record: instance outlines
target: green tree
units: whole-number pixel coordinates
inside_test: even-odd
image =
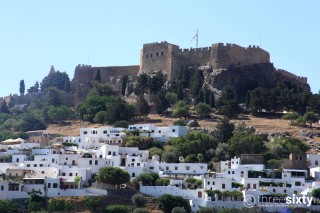
[[[0,212],[3,213],[14,213],[19,212],[19,205],[15,202],[17,201],[12,200],[0,199]]]
[[[98,207],[101,206],[102,202],[101,198],[99,197],[86,197],[85,199],[85,203],[84,201],[85,204],[91,211],[95,212]]]
[[[39,84],[37,80],[36,83],[27,90],[28,93],[31,94],[35,94],[39,93]]]
[[[113,125],[113,127],[124,128],[128,128],[129,124],[128,121],[124,120],[122,120],[115,122]]]
[[[115,95],[115,93],[112,89],[108,84],[99,83],[98,81],[93,81],[92,83],[92,87],[89,92],[88,94],[90,97],[90,95],[107,96],[111,96]]]
[[[21,95],[24,95],[25,93],[25,84],[23,78],[20,82],[19,91]]]
[[[134,195],[133,195],[131,199],[133,204],[134,204],[135,207],[139,208],[144,207],[147,201],[144,195],[140,194],[136,194]]]
[[[148,88],[148,75],[145,73],[143,73],[138,76],[134,92],[135,92],[136,95],[144,94]]]
[[[313,112],[308,112],[304,114],[303,118],[306,123],[310,123],[309,124],[311,128],[313,123],[317,123],[319,120],[319,115]]]
[[[282,116],[282,119],[286,120],[290,120],[292,126],[294,124],[295,120],[299,118],[299,114],[296,112],[289,112]]]
[[[115,123],[116,121],[125,120],[131,120],[131,119],[134,115],[134,107],[131,105],[130,105],[125,101],[120,98],[119,98],[115,100],[115,102],[110,105],[108,105],[107,109],[108,119],[107,119],[109,123]]]
[[[166,80],[164,75],[163,75],[162,71],[159,71],[154,74],[150,76],[149,75],[148,86],[149,90],[151,94],[157,94],[162,88]]]
[[[121,88],[120,92],[121,90],[121,94],[124,98],[126,90],[129,79],[127,75],[123,75],[121,81]]]
[[[214,133],[214,135],[217,139],[219,143],[225,143],[233,136],[233,132],[235,128],[234,124],[230,122],[230,120],[226,117],[222,117],[224,118],[220,119],[216,127],[216,129]]]
[[[162,152],[163,152],[162,149],[161,149],[157,147],[153,147],[149,149],[149,153],[151,157],[152,156],[156,155],[161,156]]]
[[[108,118],[108,113],[105,111],[101,111],[97,113],[96,114],[94,118],[93,117],[93,121],[94,123],[98,123],[102,124],[107,122]]]
[[[155,107],[158,114],[161,114],[165,112],[170,105],[169,101],[168,100],[166,95],[162,89],[157,95],[155,100],[154,101]]]
[[[164,151],[161,156],[161,160],[162,162],[171,163],[177,163],[179,161],[178,158],[178,157],[174,152],[170,151]]]
[[[235,156],[239,156],[242,154],[258,154],[263,153],[266,149],[262,137],[253,133],[243,132],[236,132],[233,136],[230,140],[229,139],[228,146],[230,153],[234,155]]]
[[[184,200],[182,197],[178,196],[174,196],[169,194],[166,194],[161,196],[157,199],[157,203],[158,201],[160,207],[164,212],[165,213],[171,213],[172,209],[176,207],[182,207],[185,209],[187,213],[191,212],[191,208],[188,201]]]
[[[16,125],[16,129],[19,131],[25,132],[28,131],[41,130],[45,130],[47,127],[43,121],[36,116],[30,113],[24,113],[18,121]]]
[[[9,114],[10,112],[7,105],[5,101],[3,100],[0,105],[0,113],[2,113]]]
[[[153,172],[149,173],[142,173],[135,179],[139,182],[143,182],[141,183],[145,186],[155,186],[156,184],[157,179],[159,179],[159,175],[156,173],[152,173]]]
[[[211,111],[211,109],[210,105],[201,102],[199,103],[195,106],[195,110],[199,116],[201,120],[204,118],[209,116]]]
[[[70,89],[70,79],[67,73],[66,72],[54,71],[53,65],[49,74],[49,75],[44,78],[43,79],[41,82],[41,92],[45,92],[48,88],[55,88],[58,90],[62,90],[66,92]]]
[[[68,119],[71,118],[71,117],[73,113],[72,109],[62,105],[58,107],[50,106],[48,111],[48,115],[51,121],[56,122],[60,122]]]
[[[205,154],[208,149],[212,148],[214,148],[213,149],[217,147],[217,141],[210,135],[205,133],[199,132],[190,132],[187,136],[175,138],[172,139],[172,143],[173,149],[176,155],[185,157],[191,154]]]
[[[308,106],[309,110],[319,114],[320,112],[320,94],[312,94],[310,98],[309,97]]]
[[[44,92],[45,92],[44,98],[44,102],[45,100],[46,104],[54,106],[58,106],[62,105],[63,102],[62,101],[61,97],[63,93],[62,92],[62,91],[57,89],[53,87],[49,87],[51,88],[47,88]]]
[[[177,94],[172,92],[167,92],[165,95],[165,97],[169,104],[171,106],[175,104],[176,104],[176,103],[178,99]]]
[[[186,119],[190,116],[189,107],[186,103],[182,101],[178,101],[174,107],[174,109],[172,115],[175,117],[180,117],[178,118],[184,117]]]
[[[268,142],[267,145],[268,150],[272,155],[275,159],[284,158],[288,158],[290,153],[294,153],[307,152],[305,151],[309,150],[309,146],[304,143],[298,139],[294,138],[289,138],[279,137],[281,138],[277,138],[272,141]]]
[[[197,99],[199,95],[199,91],[200,91],[203,84],[203,76],[202,71],[196,70],[195,71],[193,75],[192,80],[190,87],[190,92],[193,98],[196,99]]]
[[[312,197],[319,199],[320,199],[320,188],[315,188],[317,189],[313,189],[311,193]]]
[[[97,176],[97,180],[100,182],[118,185],[121,184],[129,182],[130,178],[130,176],[128,172],[122,169],[115,167],[101,167]]]
[[[100,69],[98,69],[95,75],[95,76],[94,80],[100,83],[101,83],[101,76]]]
[[[143,95],[139,95],[136,100],[135,108],[136,112],[136,115],[141,119],[142,116],[147,116],[150,112],[150,108],[148,102],[146,100]]]

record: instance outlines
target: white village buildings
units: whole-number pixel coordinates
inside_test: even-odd
[[[158,173],[161,179],[168,179],[168,183],[160,186],[148,186],[140,185],[141,193],[157,197],[166,194],[181,196],[189,200],[193,211],[197,210],[201,206],[214,206],[220,208],[244,208],[243,200],[249,195],[255,202],[253,206],[263,208],[267,211],[282,210],[288,206],[281,205],[271,207],[267,206],[263,196],[310,196],[313,189],[320,187],[320,155],[307,155],[308,164],[310,169],[286,169],[275,171],[265,168],[265,165],[257,163],[243,163],[240,157],[234,157],[229,160],[220,162],[215,171],[211,171],[206,163],[169,163],[161,162],[158,156],[150,156],[148,150],[140,150],[136,147],[122,147],[127,131],[132,131],[143,137],[152,137],[162,142],[166,142],[173,137],[187,136],[188,128],[179,126],[161,127],[145,124],[130,125],[128,129],[103,127],[99,128],[81,128],[79,137],[64,137],[63,141],[71,146],[62,146],[58,143],[45,147],[39,147],[38,143],[29,143],[25,141],[6,142],[0,144],[0,199],[25,198],[29,197],[28,193],[34,189],[39,190],[48,197],[63,196],[91,196],[106,195],[108,191],[92,187],[92,180],[102,167],[113,166],[127,170],[132,180],[142,173],[149,172]],[[310,206],[309,209],[317,209],[317,206]]]

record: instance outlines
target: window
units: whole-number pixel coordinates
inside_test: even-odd
[[[240,173],[240,177],[244,177],[244,172],[242,170]]]
[[[53,188],[58,188],[58,184],[57,183],[53,183]]]
[[[228,174],[230,174],[230,171],[228,171]]]
[[[150,57],[154,56],[152,55],[154,54],[150,54]]]
[[[215,185],[215,182],[212,182],[212,185]]]
[[[160,53],[156,52],[156,56],[159,56],[159,54]]]
[[[89,160],[89,165],[92,165],[92,160]]]
[[[43,167],[43,164],[39,164],[39,167]]]
[[[69,173],[69,176],[73,176],[72,173]]]
[[[48,188],[51,188],[51,183],[48,183]]]
[[[276,189],[273,189],[274,194],[276,191]]]
[[[17,157],[16,162],[19,162],[19,158],[18,159]]]
[[[315,161],[315,165],[318,165],[318,161]]]
[[[95,165],[98,165],[98,160],[95,160]]]
[[[169,166],[166,166],[166,170],[169,170]]]
[[[250,183],[248,183],[247,186],[248,189],[250,189]]]
[[[287,193],[287,191],[288,190],[284,189],[284,193]]]
[[[300,160],[302,160],[302,157],[300,157]]]
[[[175,129],[172,129],[172,132],[175,132]]]
[[[37,167],[37,164],[34,164],[34,167]]]
[[[164,54],[163,50],[161,53],[161,56],[165,55]]]
[[[208,181],[207,184],[210,185],[210,181]]]
[[[225,184],[222,184],[222,189],[225,189]]]
[[[132,177],[135,177],[135,173],[132,173]]]
[[[178,170],[178,167],[176,165],[175,170]]]
[[[149,169],[152,170],[155,168],[150,166]]]
[[[107,130],[105,130],[104,129],[103,134],[107,134]]]
[[[137,163],[137,166],[140,166],[140,163]]]
[[[30,167],[30,164],[27,164],[27,167]]]
[[[87,131],[84,131],[83,134],[87,134]]]
[[[256,189],[256,184],[253,184],[253,189]]]
[[[190,167],[188,166],[186,166],[186,170],[190,170]]]
[[[135,162],[135,159],[132,159],[132,162]]]
[[[232,170],[232,174],[235,174],[234,170],[233,172]]]
[[[301,182],[297,181],[296,183],[295,181],[295,186],[301,186]]]
[[[62,176],[65,176],[65,173],[62,173]]]
[[[108,155],[111,155],[111,151],[108,151]]]

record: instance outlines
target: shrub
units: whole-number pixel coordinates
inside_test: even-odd
[[[90,210],[95,211],[97,208],[98,207],[100,206],[102,202],[100,197],[86,197],[85,200],[85,204]]]
[[[52,212],[61,211],[63,211],[65,207],[65,200],[61,199],[54,199],[53,201],[52,199],[48,206],[48,210]]]
[[[174,121],[173,126],[186,126],[186,121],[184,120],[179,119],[179,120]]]
[[[142,194],[136,194],[134,195],[133,195],[131,199],[133,204],[135,205],[133,206],[140,208],[140,207],[144,207],[146,203],[147,200],[146,199]]]
[[[175,207],[173,208],[171,213],[186,213],[186,210],[182,207]]]
[[[122,120],[115,122],[113,125],[113,127],[117,127],[128,128],[129,124],[128,121],[124,120]]]
[[[150,213],[150,212],[143,208],[138,208],[134,209],[133,213]]]
[[[133,207],[132,206],[122,205],[111,205],[107,207],[105,213],[131,213],[133,209]]]

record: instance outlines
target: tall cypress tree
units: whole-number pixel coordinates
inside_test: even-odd
[[[25,84],[23,79],[20,81],[20,85],[19,90],[21,95],[24,95],[25,93]]]
[[[101,78],[100,69],[98,69],[96,73],[95,78],[94,80],[100,83],[101,83]]]

